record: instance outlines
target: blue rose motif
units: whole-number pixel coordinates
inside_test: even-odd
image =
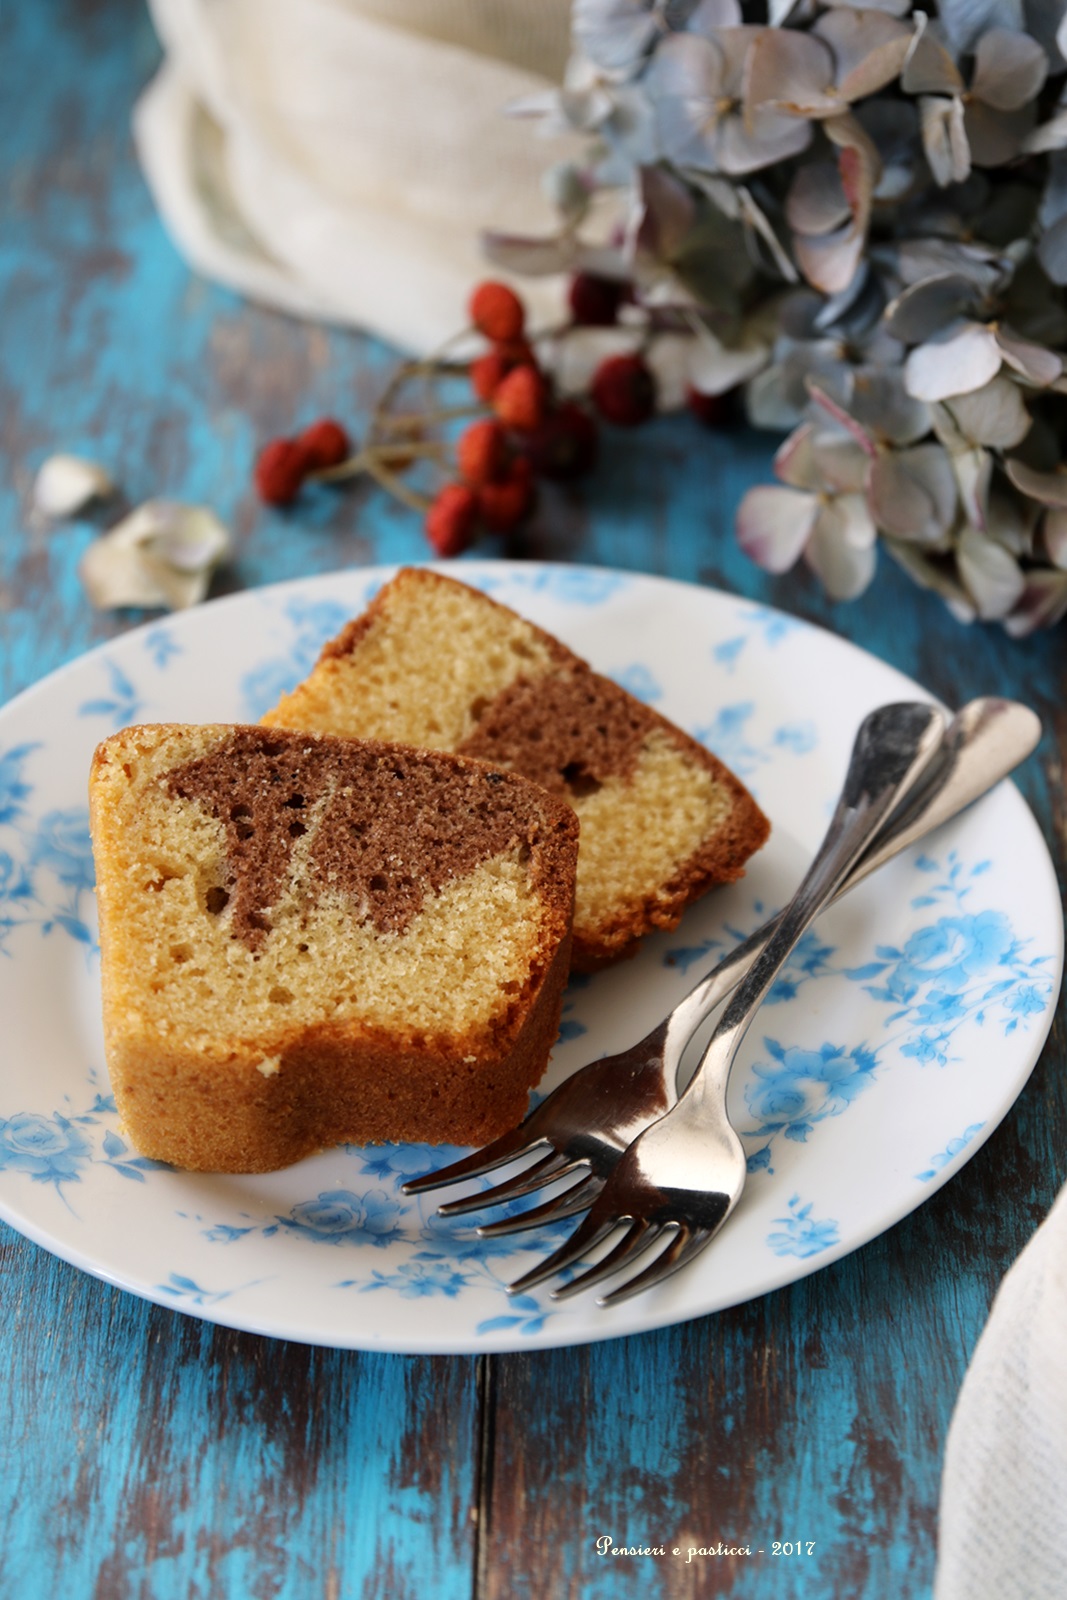
[[[30,858],[34,865],[46,865],[63,883],[76,891],[89,890],[94,886],[95,879],[87,812],[83,807],[48,813],[40,822]]]
[[[1048,985],[1024,984],[1006,1000],[1007,1009],[1018,1017],[1023,1017],[1040,1014],[1047,1008],[1050,990]]]
[[[409,1210],[381,1190],[359,1195],[347,1190],[320,1192],[316,1200],[297,1204],[287,1218],[278,1218],[282,1225],[317,1241],[337,1245],[371,1243],[380,1247],[405,1236],[397,1221]]]
[[[383,1144],[360,1150],[361,1170],[368,1175],[382,1179],[392,1178],[396,1184],[452,1163],[465,1152],[458,1146],[432,1146],[424,1144]]]
[[[965,989],[970,982],[993,967],[1009,962],[1015,950],[1015,940],[1007,916],[1002,911],[988,910],[977,914],[945,917],[912,935],[905,945],[896,969],[885,981],[885,998],[905,1003],[910,1002],[924,985],[935,981],[941,996]]]
[[[470,1280],[467,1276],[454,1270],[447,1262],[429,1261],[415,1261],[402,1264],[394,1275],[375,1274],[374,1281],[363,1285],[363,1289],[391,1288],[404,1298],[419,1298],[442,1294],[454,1299],[466,1286]]]
[[[768,1235],[767,1244],[777,1256],[793,1256],[806,1259],[838,1243],[839,1233],[837,1222],[831,1220],[817,1221],[810,1217],[810,1206],[788,1218],[778,1219],[782,1230]]]
[[[81,1132],[66,1119],[58,1115],[50,1118],[24,1112],[9,1119],[0,1119],[0,1169],[28,1172],[35,1181],[59,1183],[67,1181],[80,1181],[79,1167],[91,1160],[91,1147]]]
[[[786,1137],[803,1141],[814,1122],[828,1116],[838,1114],[871,1084],[877,1063],[875,1054],[859,1045],[850,1051],[828,1043],[817,1050],[783,1046],[773,1039],[763,1040],[771,1059],[755,1064],[745,1091],[747,1105],[760,1124],[757,1133],[785,1132]]]

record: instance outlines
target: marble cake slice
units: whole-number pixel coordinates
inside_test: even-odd
[[[271,1171],[332,1143],[388,1140],[482,1144],[521,1120],[556,1036],[569,959],[578,829],[572,809],[516,773],[447,753],[259,727],[158,725],[129,728],[99,745],[90,774],[90,810],[99,906],[106,1056],[119,1112],[142,1153],[184,1168],[235,1172]]]
[[[769,824],[741,782],[709,750],[584,662],[559,641],[477,590],[428,569],[407,568],[381,590],[367,609],[326,646],[311,674],[262,719],[267,726],[316,730],[349,737],[375,737],[473,755],[526,775],[574,807],[581,824],[572,963],[576,970],[591,971],[632,953],[648,931],[676,927],[685,907],[715,884],[736,880],[769,833]]]

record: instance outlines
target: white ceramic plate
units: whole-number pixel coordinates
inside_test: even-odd
[[[1031,813],[1009,783],[829,911],[800,947],[745,1043],[732,1083],[732,1115],[749,1148],[751,1175],[736,1216],[698,1263],[652,1292],[607,1312],[588,1293],[557,1306],[543,1292],[510,1299],[504,1289],[566,1230],[480,1242],[470,1222],[441,1224],[430,1200],[402,1196],[403,1180],[458,1153],[416,1146],[340,1147],[274,1175],[251,1177],[189,1175],[142,1161],[120,1132],[103,1059],[85,783],[97,740],[131,721],[254,721],[310,668],[321,644],[365,604],[391,572],[367,568],[251,592],[127,634],[57,673],[0,710],[0,1007],[4,1036],[0,1097],[0,1217],[72,1264],[153,1301],[239,1328],[323,1345],[424,1353],[524,1349],[582,1342],[666,1325],[744,1301],[792,1281],[860,1246],[915,1208],[972,1156],[1013,1103],[1039,1055],[1060,981],[1063,929],[1054,871]],[[786,900],[823,832],[859,720],[878,702],[928,696],[891,668],[825,632],[723,594],[652,578],[565,566],[467,562],[449,570],[532,618],[716,750],[749,784],[774,823],[772,840],[742,882],[692,908],[675,934],[654,937],[635,961],[571,985],[546,1089],[566,1073],[643,1035],[723,949]]]

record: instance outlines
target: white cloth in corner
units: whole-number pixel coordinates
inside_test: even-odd
[[[471,287],[488,271],[478,241],[484,228],[523,233],[549,232],[557,221],[541,190],[541,174],[575,144],[539,137],[530,123],[506,117],[508,103],[544,88],[561,69],[567,52],[568,0],[438,0],[149,0],[167,56],[134,112],[134,130],[139,156],[162,217],[178,247],[197,270],[267,304],[301,315],[365,328],[416,354],[431,350],[461,329]],[[521,288],[535,321],[547,324],[558,317],[564,288],[558,280],[523,280]]]
[[[964,1380],[949,1430],[942,1481],[936,1600],[1064,1600],[1067,1595],[1067,1189],[1061,1192],[1047,1218],[1003,1280]]]

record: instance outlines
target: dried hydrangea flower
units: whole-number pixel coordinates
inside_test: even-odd
[[[1015,635],[1066,615],[1067,512],[1054,471],[1067,444],[1067,20],[1060,0],[939,0],[935,17],[909,0],[769,0],[764,13],[740,0],[576,0],[574,57],[563,88],[526,110],[595,136],[587,167],[594,204],[560,204],[561,226],[554,240],[509,241],[510,266],[574,271],[583,251],[611,250],[611,276],[626,275],[634,289],[627,317],[682,370],[686,329],[699,350],[690,372],[707,395],[739,382],[754,425],[794,431],[776,460],[780,484],[745,496],[737,523],[744,548],[777,571],[803,555],[837,596],[861,591],[874,569],[876,535],[915,580],[937,591],[960,619],[997,619]],[[580,237],[607,190],[625,220],[610,247]],[[830,438],[846,439],[863,481],[842,486],[831,461]]]

